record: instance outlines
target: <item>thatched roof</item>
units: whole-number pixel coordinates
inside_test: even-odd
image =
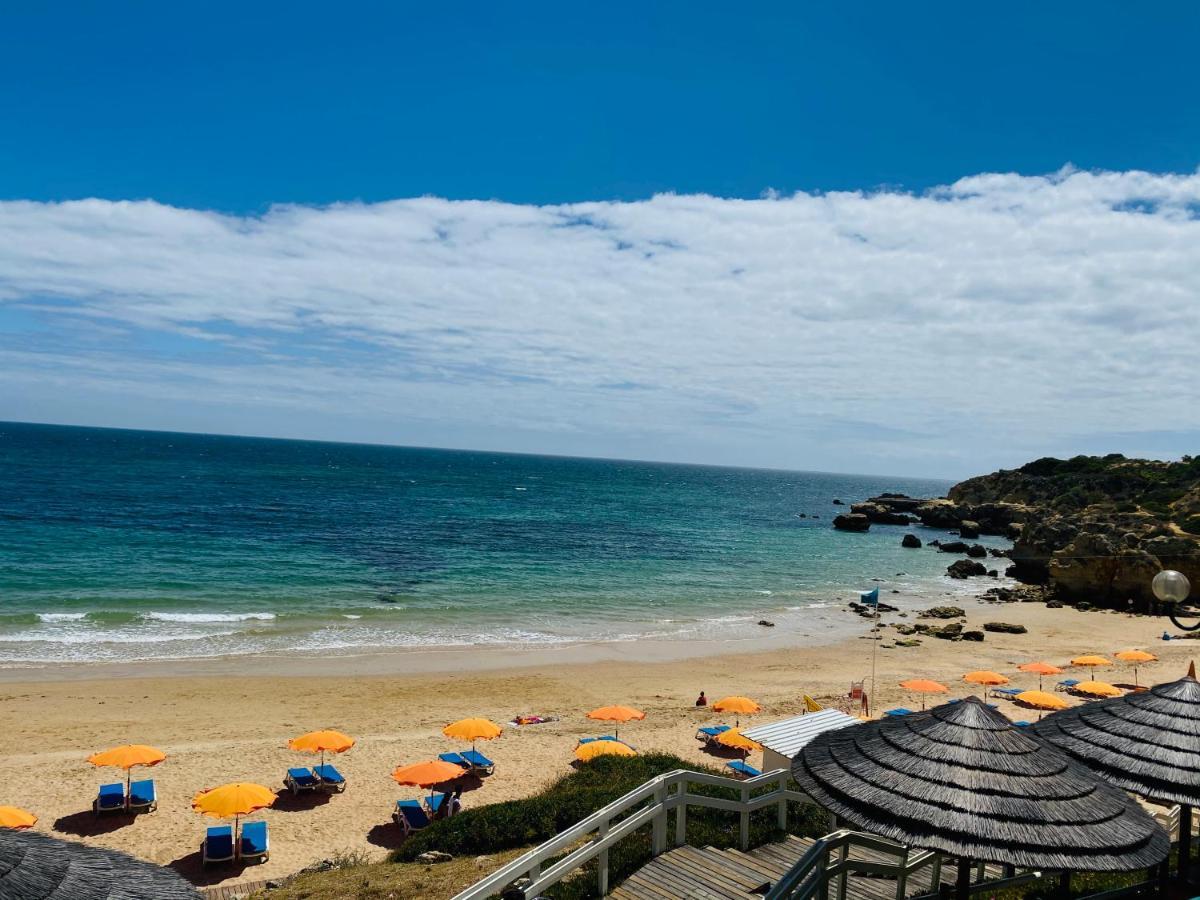
[[[1082,764],[1013,727],[1005,717],[973,698],[914,714],[821,734],[793,761],[792,774],[806,792],[827,809],[858,828],[914,846],[978,860],[1041,868],[1095,871],[1123,871],[1146,867],[1162,861],[1168,853],[1168,835],[1126,793],[1097,779]]]
[[[1200,807],[1200,685],[1194,677],[1185,678],[1155,687],[1148,691],[1092,703],[1054,713],[1032,728],[1036,735],[1084,762],[1092,771],[1114,784],[1151,799]]]
[[[0,900],[146,900],[193,900],[200,896],[198,891],[172,870],[141,861],[125,854],[52,838],[43,834],[0,829]]]

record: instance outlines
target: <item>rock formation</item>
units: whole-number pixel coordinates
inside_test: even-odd
[[[862,532],[869,530],[871,523],[867,516],[862,514],[850,513],[852,514],[842,514],[835,517],[833,521],[833,525],[835,529],[847,531]]]

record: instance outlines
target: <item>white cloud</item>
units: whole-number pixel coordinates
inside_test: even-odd
[[[141,202],[0,203],[0,344],[0,379],[11,388],[0,415],[34,415],[45,420],[84,421],[97,398],[126,398],[125,424],[153,426],[155,411],[172,402],[194,406],[193,427],[223,430],[252,410],[268,433],[424,442],[826,468],[961,474],[1043,453],[1094,450],[1112,433],[1113,449],[1138,450],[1137,434],[1200,431],[1200,252],[1200,175],[1064,172],[1052,176],[980,175],[925,194],[845,193],[745,200],[666,195],[639,202],[536,207],[430,198],[318,208],[280,205],[260,217],[237,217]]]

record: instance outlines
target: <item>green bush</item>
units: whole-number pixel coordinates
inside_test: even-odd
[[[482,855],[543,842],[658,775],[680,769],[720,774],[715,768],[697,766],[669,754],[646,754],[635,758],[602,757],[580,767],[537,794],[527,798],[466,809],[451,819],[438,821],[409,838],[392,856],[396,861],[411,861],[425,851],[437,850],[456,855]],[[691,807],[688,813],[687,842],[695,846],[736,847],[740,821],[735,813]],[[610,849],[610,879],[615,884],[650,858],[650,825]],[[817,835],[827,830],[827,816],[815,807],[793,803],[789,805],[789,832],[802,835]],[[562,900],[595,896],[595,864],[590,864],[574,877],[556,886],[547,895]],[[751,843],[755,846],[777,837],[775,808],[766,808],[751,815]],[[738,789],[697,787],[692,792],[731,799],[739,797]]]

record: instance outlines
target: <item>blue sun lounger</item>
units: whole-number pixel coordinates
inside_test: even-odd
[[[1016,698],[1023,691],[1018,688],[996,687],[991,690],[993,696],[999,695],[1000,696],[1012,700]]]
[[[315,766],[312,771],[314,775],[318,778],[323,788],[336,792],[341,792],[345,790],[346,786],[346,780],[333,765],[329,764]]]
[[[1032,723],[1028,721],[1024,720],[1019,720],[1012,723],[1015,727],[1025,728],[1030,726]]]
[[[294,796],[304,791],[317,790],[322,787],[322,780],[309,769],[305,768],[289,768],[284,780],[285,787],[291,791]]]
[[[105,812],[120,811],[126,808],[125,786],[120,783],[100,785],[97,796],[93,803],[93,810],[98,815]]]
[[[400,827],[406,836],[424,828],[430,824],[429,816],[419,800],[398,800],[392,815],[393,821]]]
[[[730,769],[736,776],[743,779],[755,777],[762,774],[761,771],[740,760],[727,762],[726,768]]]
[[[1065,692],[1069,691],[1078,686],[1081,682],[1077,679],[1066,679],[1058,682],[1055,689],[1056,691]]]
[[[231,826],[208,827],[204,841],[201,846],[202,867],[211,863],[231,861],[234,857],[233,830]]]
[[[696,733],[695,738],[707,745],[715,740],[721,734],[729,730],[731,726],[723,725],[719,725],[700,727]]]
[[[495,766],[491,760],[474,750],[468,750],[457,753],[453,752],[439,754],[438,759],[461,767],[465,770],[483,776],[488,776],[493,774]]]
[[[897,717],[912,714],[912,710],[902,707],[885,711],[883,715],[890,717]]]
[[[155,783],[151,778],[132,782],[129,789],[128,802],[128,808],[133,812],[153,812],[157,807],[157,800]]]
[[[610,735],[602,735],[602,736],[579,738],[577,746],[586,744],[597,741],[616,741],[619,739],[614,736]]]
[[[268,826],[265,821],[251,821],[243,824],[241,828],[240,845],[240,859],[245,860],[254,860],[265,862],[269,860],[269,837]]]

